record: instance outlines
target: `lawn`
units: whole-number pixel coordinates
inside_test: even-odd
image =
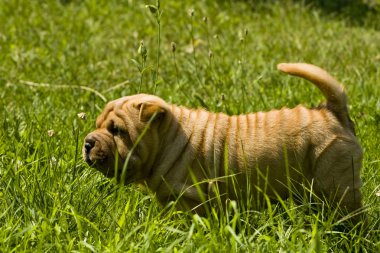
[[[97,1],[93,0],[54,0],[50,1],[0,0],[0,252],[152,252],[156,251],[185,252],[380,252],[380,8],[376,1],[360,1],[355,5],[341,7],[324,1],[221,1],[162,1],[159,10],[154,8],[156,1],[126,0]],[[95,127],[95,120],[107,101],[139,92],[155,94],[172,103],[232,114],[269,110],[273,108],[292,107],[300,103],[310,106],[318,105],[324,98],[313,85],[302,80],[279,73],[276,69],[277,62],[309,62],[325,68],[346,86],[350,102],[350,113],[356,125],[357,134],[365,154],[362,171],[364,203],[368,210],[369,228],[356,227],[343,229],[328,210],[310,211],[310,203],[295,205],[290,201],[274,204],[263,210],[242,210],[231,204],[228,213],[206,217],[178,212],[169,207],[161,207],[152,194],[133,185],[120,186],[89,167],[81,159],[81,149],[84,137]]]

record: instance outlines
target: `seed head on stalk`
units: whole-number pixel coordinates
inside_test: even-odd
[[[140,54],[144,62],[146,61],[147,55],[147,50],[144,44],[143,39],[140,43],[140,45],[138,49],[138,54]]]

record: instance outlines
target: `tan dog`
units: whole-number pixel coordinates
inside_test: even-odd
[[[97,129],[86,137],[83,152],[85,160],[108,177],[115,177],[125,183],[138,182],[146,184],[164,205],[180,196],[178,208],[183,209],[191,209],[203,213],[204,207],[203,202],[207,202],[218,193],[231,199],[252,197],[257,200],[267,196],[272,199],[287,198],[291,193],[302,189],[304,184],[318,196],[324,196],[349,211],[355,211],[361,207],[360,179],[359,174],[362,158],[362,150],[355,136],[354,126],[348,114],[346,93],[342,85],[322,69],[312,65],[302,63],[286,64],[278,64],[278,69],[286,73],[302,77],[314,83],[322,91],[328,102],[316,108],[308,109],[301,105],[291,109],[286,108],[251,114],[231,116],[221,113],[211,113],[201,109],[190,109],[168,104],[156,96],[141,94],[124,97],[108,103],[96,123]]]

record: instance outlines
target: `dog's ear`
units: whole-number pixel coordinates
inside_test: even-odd
[[[165,108],[158,102],[152,102],[148,101],[146,102],[140,102],[134,105],[139,111],[139,120],[142,122],[147,122],[152,119],[153,116],[155,118],[152,120],[155,120],[162,117],[165,113]]]

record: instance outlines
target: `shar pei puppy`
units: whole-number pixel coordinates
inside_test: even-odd
[[[358,211],[362,208],[360,188],[362,184],[359,174],[362,161],[362,150],[355,135],[354,125],[349,116],[347,105],[347,97],[344,87],[324,70],[313,65],[302,63],[282,63],[277,66],[280,71],[307,79],[317,86],[328,101],[315,108],[309,108],[299,105],[292,109],[286,108],[264,112],[229,116],[223,113],[214,113],[201,109],[191,109],[167,103],[159,97],[143,94],[128,96],[109,102],[96,121],[96,129],[85,137],[83,152],[85,161],[108,177],[114,177],[123,184],[142,183],[149,188],[163,205],[174,201],[179,209],[205,213],[207,204],[217,198],[219,204],[227,198],[255,202],[288,198],[293,193],[304,191],[305,187],[309,189],[308,194],[327,200],[332,204],[350,212]]]

